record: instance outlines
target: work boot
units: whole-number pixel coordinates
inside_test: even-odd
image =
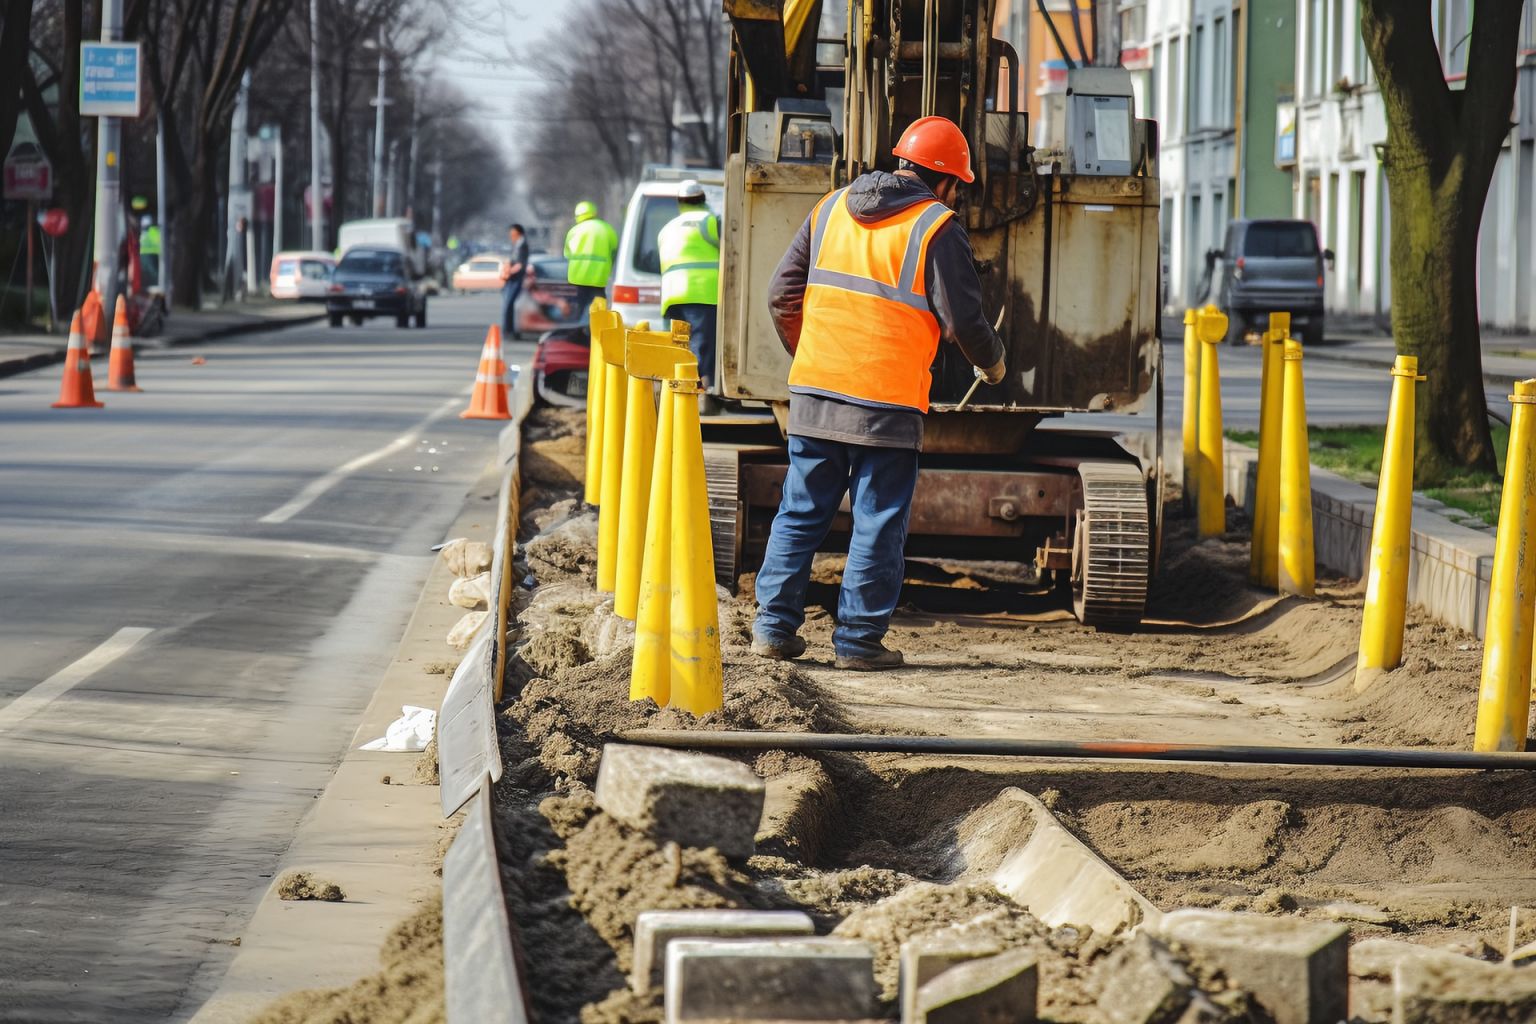
[[[875,650],[862,653],[847,655],[838,654],[835,659],[835,667],[842,670],[861,671],[877,671],[901,667],[904,663],[904,657],[900,651],[887,648],[882,644]]]
[[[806,642],[800,636],[792,636],[782,640],[771,640],[754,637],[751,648],[753,654],[773,660],[787,661],[795,659],[803,655],[806,649]]]

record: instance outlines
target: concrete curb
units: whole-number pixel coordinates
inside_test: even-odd
[[[1435,511],[1434,504],[1416,497],[1413,509],[1408,600],[1441,621],[1482,638],[1484,632],[1495,540],[1493,535],[1460,525]],[[1376,491],[1313,466],[1312,473],[1313,526],[1317,565],[1353,578],[1363,578],[1368,570]],[[1235,502],[1251,508],[1252,482],[1256,475],[1257,451],[1251,447],[1228,440],[1225,449],[1225,486]]]
[[[528,1013],[518,969],[511,923],[504,900],[491,815],[491,784],[501,777],[502,766],[495,722],[495,703],[502,693],[513,582],[512,564],[520,515],[520,449],[522,424],[534,406],[532,374],[520,372],[510,394],[511,420],[498,437],[498,457],[504,468],[493,543],[491,578],[492,610],[460,668],[439,713],[439,768],[442,806],[445,818],[469,801],[472,809],[445,858],[443,878],[444,901],[443,914],[447,1020],[453,1024],[481,1024],[491,1021],[526,1024]],[[460,673],[466,680],[458,693]]]
[[[1306,350],[1307,358],[1332,362],[1372,369],[1389,370],[1392,365],[1392,356],[1382,359],[1348,352],[1348,344],[1320,349],[1315,346]],[[1530,373],[1520,377],[1507,373],[1483,370],[1482,375],[1485,385],[1507,389],[1511,389],[1515,380],[1536,375],[1536,365],[1533,365]]]
[[[446,1016],[449,1021],[527,1023],[529,1016],[513,946],[510,921],[506,910],[495,848],[489,787],[481,787],[443,865],[443,930]]]
[[[316,322],[324,318],[323,310],[312,315],[275,318],[263,318],[246,323],[231,324],[184,337],[157,336],[152,338],[134,339],[133,347],[136,353],[146,350],[161,350],[218,340],[268,329],[279,328]],[[0,379],[63,362],[67,348],[62,346],[55,351],[41,352],[10,359],[0,359]]]

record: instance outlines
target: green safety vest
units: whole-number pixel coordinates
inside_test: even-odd
[[[161,228],[157,225],[151,225],[142,232],[140,240],[140,255],[161,255],[162,247]]]
[[[672,304],[694,304],[717,305],[719,301],[719,218],[705,210],[691,210],[680,214],[661,230],[658,240],[662,276],[661,291],[661,307],[664,314]]]
[[[612,226],[596,217],[574,224],[565,238],[564,254],[568,262],[568,282],[579,286],[606,287],[612,271],[613,259],[618,246],[618,238]]]

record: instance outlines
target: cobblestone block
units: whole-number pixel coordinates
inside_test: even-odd
[[[641,994],[661,984],[667,946],[676,939],[728,939],[785,936],[814,936],[814,924],[807,914],[796,911],[757,911],[701,909],[697,910],[647,911],[639,914],[635,928],[634,962],[630,978],[632,990]]]
[[[825,937],[800,939],[676,940],[667,946],[664,997],[666,1024],[730,1021],[734,1024],[799,1021],[860,1021],[874,1017],[876,995],[872,950],[867,944],[855,940]]]
[[[1528,968],[1514,969],[1502,964],[1485,963],[1468,958],[1399,960],[1393,972],[1392,1024],[1525,1024],[1536,1019],[1536,972]]]
[[[1156,935],[1193,964],[1223,973],[1230,983],[1251,993],[1277,1024],[1333,1024],[1348,1017],[1348,930],[1343,926],[1302,920],[1206,910],[1183,909],[1167,914],[1156,927]]]
[[[1031,1024],[1036,1023],[1037,971],[1034,954],[1027,950],[1015,950],[950,966],[917,990],[915,1024]]]
[[[962,936],[929,934],[902,942],[899,955],[901,1020],[904,1024],[919,1020],[917,1005],[917,991],[945,971],[959,964],[997,954],[1000,950],[996,943],[980,942],[974,938]]]
[[[755,837],[762,814],[765,790],[763,782],[747,766],[723,758],[648,747],[607,744],[604,748],[595,790],[597,804],[614,817],[660,841],[674,841],[684,846],[713,847],[729,857],[748,857],[755,851]]]

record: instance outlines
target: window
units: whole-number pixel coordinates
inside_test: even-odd
[[[1210,123],[1210,89],[1206,89],[1206,26],[1198,24],[1195,28],[1195,36],[1189,46],[1189,122],[1190,129],[1196,129]]]
[[[1254,222],[1248,227],[1243,244],[1243,256],[1255,258],[1292,258],[1315,257],[1318,253],[1317,241],[1315,231],[1310,224],[1293,222]]]
[[[1309,0],[1307,11],[1308,20],[1306,35],[1308,43],[1303,55],[1306,67],[1305,98],[1314,99],[1322,97],[1325,92],[1325,70],[1323,61],[1325,34],[1325,0]]]
[[[1198,114],[1198,98],[1195,71],[1196,56],[1190,45],[1190,36],[1184,35],[1178,40],[1181,53],[1182,76],[1185,93],[1181,121],[1182,134],[1186,134],[1196,126]]]
[[[400,275],[403,271],[403,260],[400,253],[387,250],[354,250],[345,254],[337,269],[354,274]]]
[[[1159,84],[1160,77],[1164,72],[1162,57],[1163,47],[1160,42],[1152,46],[1152,66],[1148,81],[1147,107],[1148,113],[1144,115],[1160,122],[1166,120],[1159,106],[1161,95]]]
[[[1343,63],[1343,42],[1346,25],[1344,15],[1344,0],[1331,0],[1330,5],[1328,30],[1329,38],[1328,61],[1326,85],[1330,89],[1346,72]]]
[[[1443,0],[1442,15],[1443,28],[1440,38],[1440,45],[1445,74],[1449,76],[1465,75],[1470,47],[1470,0]]]
[[[1213,106],[1211,123],[1224,127],[1231,123],[1230,116],[1228,90],[1228,59],[1226,19],[1218,16],[1213,23],[1213,33],[1212,44],[1214,57],[1210,88]]]

